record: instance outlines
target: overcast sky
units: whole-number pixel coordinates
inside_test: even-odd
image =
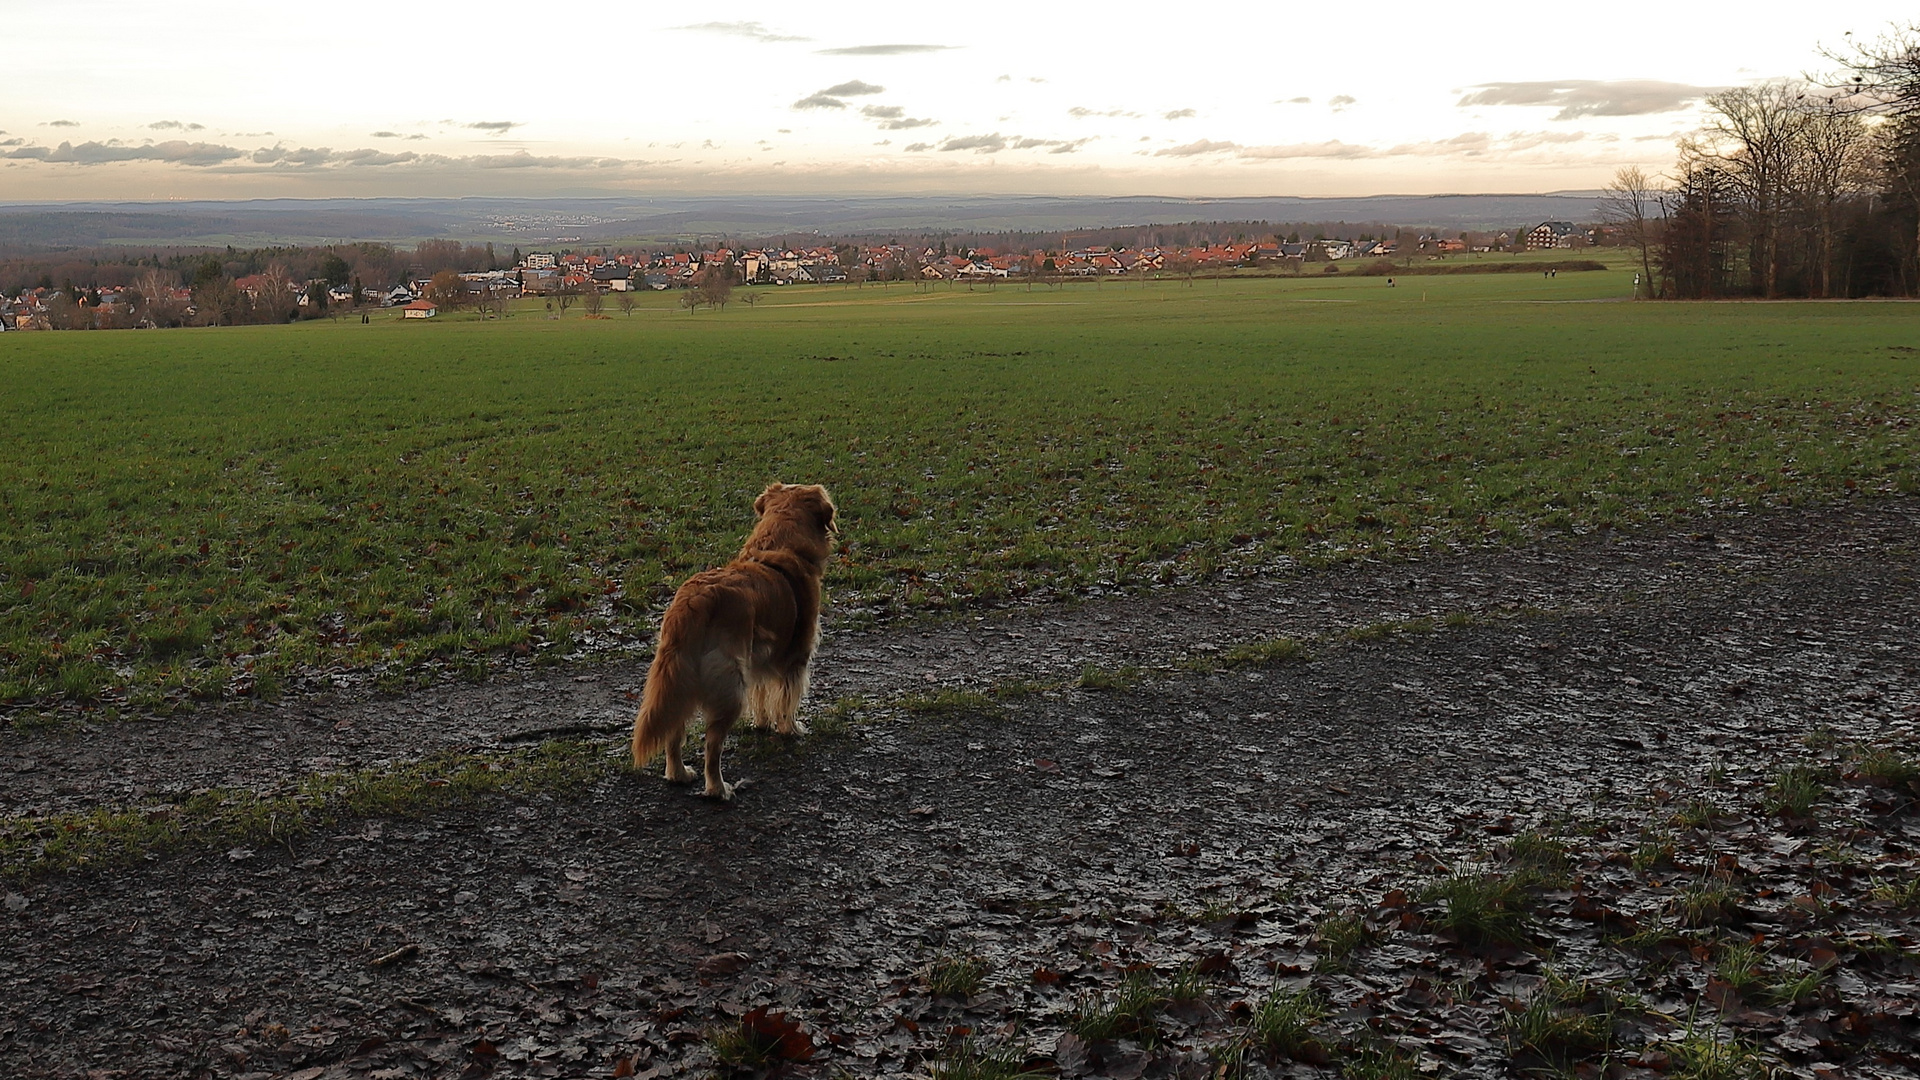
[[[918,5],[734,4],[286,4],[143,2],[6,4],[8,93],[0,103],[0,200],[508,195],[553,196],[613,193],[1336,195],[1548,191],[1599,187],[1622,163],[1665,170],[1676,137],[1699,124],[1701,97],[1714,88],[1823,71],[1819,46],[1844,47],[1846,31],[1871,38],[1914,12],[1903,3],[1749,5],[1738,18],[1721,2],[1663,4],[1630,21],[1623,6],[1491,2],[1396,2]]]

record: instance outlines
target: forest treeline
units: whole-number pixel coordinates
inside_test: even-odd
[[[1656,179],[1636,168],[1620,169],[1603,200],[1602,215],[1641,256],[1644,295],[1676,299],[1901,296],[1920,294],[1920,24],[1910,24],[1845,53],[1825,53],[1840,72],[1828,84],[1782,79],[1722,91],[1707,97],[1708,123],[1682,141],[1671,176]]]

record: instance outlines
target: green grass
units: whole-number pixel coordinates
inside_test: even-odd
[[[1363,916],[1355,911],[1326,915],[1316,922],[1313,940],[1320,954],[1316,964],[1316,970],[1329,971],[1343,970],[1354,953],[1359,949],[1378,942],[1380,935],[1368,926]]]
[[[1533,274],[1437,276],[1394,291],[1365,277],[990,290],[777,290],[758,306],[682,315],[656,294],[632,318],[380,321],[171,331],[22,334],[0,352],[0,709],[84,704],[157,713],[215,697],[270,696],[318,671],[357,670],[386,688],[644,646],[647,623],[685,575],[730,556],[751,523],[750,500],[767,479],[824,481],[840,501],[845,540],[829,570],[830,615],[842,620],[1147,588],[1290,560],[1311,563],[1647,522],[1729,505],[1762,506],[1920,489],[1912,420],[1920,379],[1904,305],[1585,304],[1626,293],[1624,271],[1541,278]]]
[[[1825,782],[1831,771],[1815,766],[1799,765],[1785,768],[1778,773],[1768,787],[1762,801],[1763,807],[1770,813],[1786,817],[1803,819],[1809,817],[1815,804],[1825,794]]]
[[[1167,1002],[1167,996],[1157,987],[1151,971],[1129,972],[1113,991],[1082,996],[1077,1000],[1067,1020],[1066,1028],[1075,1034],[1092,1042],[1128,1036],[1150,1042],[1156,1031],[1155,1016]]]
[[[989,970],[988,962],[976,956],[942,956],[929,963],[925,977],[929,992],[937,997],[967,998],[978,992]]]
[[[1528,906],[1530,901],[1520,880],[1499,874],[1461,872],[1435,882],[1421,893],[1421,902],[1437,905],[1438,909],[1428,920],[1433,929],[1451,931],[1462,944],[1472,946],[1525,944],[1529,925]]]
[[[1024,1056],[1015,1047],[984,1048],[973,1040],[967,1039],[959,1042],[928,1063],[930,1080],[1022,1080],[1042,1077],[1048,1074],[1024,1070]]]
[[[1308,659],[1310,654],[1305,644],[1290,638],[1277,638],[1232,646],[1221,653],[1219,659],[1220,667],[1227,668],[1271,666],[1289,662]]]
[[[1606,1052],[1612,1046],[1614,1016],[1620,1005],[1610,992],[1583,979],[1568,978],[1550,970],[1541,986],[1522,1002],[1514,1002],[1502,1021],[1509,1053],[1515,1060],[1561,1075],[1571,1070],[1574,1064]]]
[[[625,755],[610,755],[602,745],[554,740],[536,748],[492,754],[447,754],[382,769],[314,776],[286,794],[261,794],[242,790],[210,789],[175,804],[145,808],[105,808],[81,814],[0,819],[0,879],[22,880],[49,873],[87,869],[109,869],[170,851],[284,843],[355,818],[414,816],[490,798],[573,792],[631,768]]]
[[[1313,1034],[1313,1028],[1327,1017],[1328,1011],[1326,999],[1311,987],[1293,990],[1275,988],[1262,998],[1249,1017],[1243,1038],[1247,1046],[1270,1059],[1280,1056],[1296,1059],[1327,1056],[1325,1045]]]

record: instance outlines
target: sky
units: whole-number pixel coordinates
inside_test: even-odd
[[[1658,173],[1671,166],[1675,139],[1700,125],[1705,94],[1762,79],[1825,74],[1821,52],[1913,19],[1910,4],[1752,4],[1732,19],[1725,4],[1679,0],[1635,19],[1597,5],[1389,0],[1167,4],[804,5],[743,2],[708,8],[679,4],[269,4],[192,0],[53,4],[0,0],[8,28],[7,95],[0,102],[0,201],[695,194],[896,195],[985,194],[1236,196],[1540,192],[1598,188],[1624,164]]]

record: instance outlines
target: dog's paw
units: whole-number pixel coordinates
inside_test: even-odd
[[[684,770],[677,774],[669,772],[664,775],[664,781],[670,785],[685,786],[694,783],[697,778],[690,770]]]
[[[724,803],[732,801],[737,785],[723,782],[718,789],[709,786],[699,793],[701,797]]]
[[[793,736],[806,736],[810,734],[810,729],[805,723],[795,720],[789,726],[787,733]]]

